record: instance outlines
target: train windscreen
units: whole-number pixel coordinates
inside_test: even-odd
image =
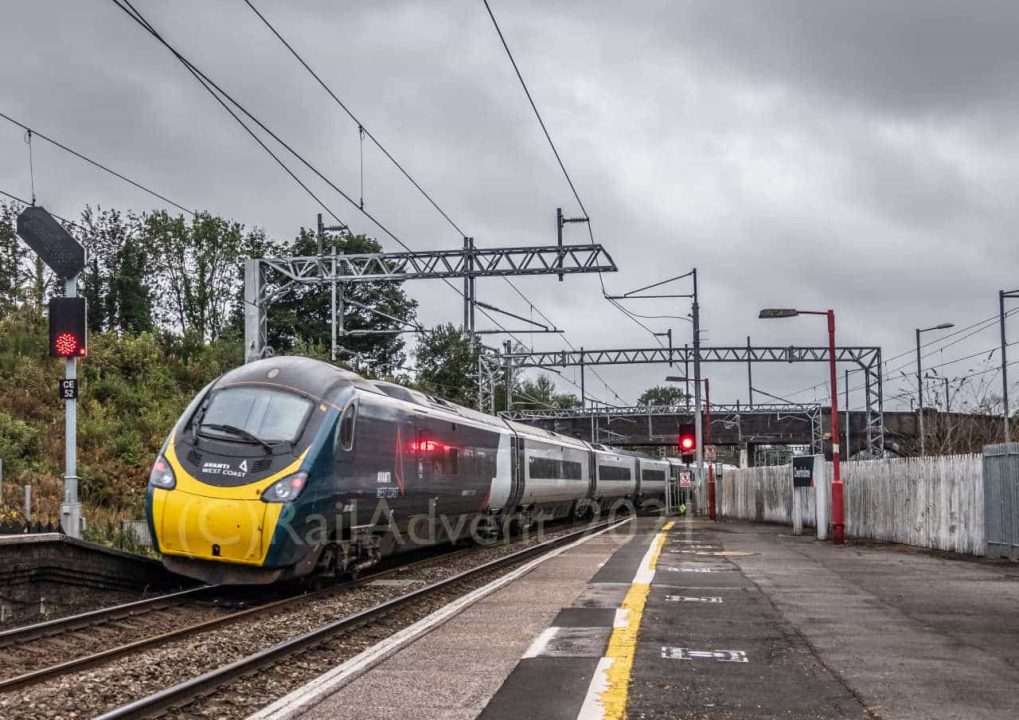
[[[223,428],[238,428],[263,442],[295,442],[313,405],[308,399],[287,391],[263,387],[229,387],[215,393],[203,414],[197,419],[202,433],[213,433],[227,437],[237,433],[223,432]]]

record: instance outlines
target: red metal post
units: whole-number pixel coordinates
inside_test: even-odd
[[[835,322],[834,310],[827,310],[830,360],[831,406],[832,449],[833,467],[832,494],[832,536],[833,544],[844,544],[844,501],[843,486],[840,468],[840,452],[839,441],[840,437],[839,422],[836,363]]]
[[[709,518],[713,521],[717,521],[716,512],[716,490],[714,470],[714,460],[708,462],[708,490]],[[704,379],[706,414],[705,431],[704,433],[706,446],[711,444],[711,419],[710,396],[710,385],[708,377]]]

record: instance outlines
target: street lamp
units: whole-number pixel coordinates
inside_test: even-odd
[[[834,544],[844,544],[844,496],[840,465],[839,434],[839,419],[837,401],[836,352],[835,339],[835,316],[833,310],[819,311],[812,311],[793,309],[780,309],[773,308],[760,310],[759,319],[772,319],[794,317],[801,315],[823,315],[827,317],[829,348],[829,357],[831,402],[832,451],[833,469],[832,492],[832,539]]]
[[[667,376],[664,381],[678,383],[695,382],[695,387],[698,381],[703,383],[705,395],[706,414],[705,421],[706,427],[704,431],[705,437],[702,445],[702,439],[698,431],[696,439],[697,457],[703,459],[703,448],[711,442],[710,382],[708,378],[691,378],[679,376]],[[708,493],[709,519],[716,520],[716,491],[713,464],[709,463],[708,468]],[[702,460],[698,464],[698,477],[700,477],[703,470],[703,464]],[[700,416],[700,408],[696,407],[695,412]],[[695,427],[699,432],[701,426],[698,422]]]
[[[923,408],[923,390],[922,369],[921,346],[921,334],[928,331],[949,329],[955,326],[951,323],[943,323],[938,325],[925,328],[917,328],[915,332],[916,334],[916,359],[917,363],[916,374],[918,385],[918,431],[920,442],[920,457],[925,455],[924,415]]]

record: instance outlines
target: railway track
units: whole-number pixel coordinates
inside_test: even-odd
[[[17,686],[11,681],[54,653],[64,656],[78,656],[93,654],[96,646],[112,646],[125,638],[150,633],[152,628],[217,612],[208,603],[202,604],[201,600],[216,590],[216,586],[204,586],[90,611],[0,632],[0,691]]]
[[[221,587],[207,586],[85,613],[0,633],[0,692],[8,692],[76,671],[84,670],[141,651],[247,619],[267,614],[293,605],[344,592],[363,584],[410,571],[419,566],[470,551],[468,549],[457,549],[370,574],[361,579],[342,583],[315,591],[291,594],[276,600],[263,601],[253,606],[231,611],[228,607],[239,604],[235,601],[223,602],[213,594]],[[70,658],[61,662],[39,667],[40,658],[53,657],[54,653]],[[154,628],[174,627],[174,630],[153,632]],[[129,624],[142,618],[146,621],[141,625]]]
[[[427,615],[440,607],[539,555],[549,552],[582,536],[613,526],[613,521],[562,534],[554,538],[496,558],[344,616],[207,672],[106,712],[98,720],[132,720],[161,717],[170,713],[188,718],[245,716],[381,639]],[[271,674],[273,682],[266,681]]]
[[[225,667],[238,660],[301,635],[313,629],[351,615],[484,564],[488,560],[506,556],[540,539],[533,536],[493,545],[458,548],[393,567],[349,583],[249,607],[225,615],[220,607],[216,616],[191,623],[179,622],[122,643],[92,644],[87,655],[66,640],[76,632],[57,633],[45,654],[32,656],[33,663],[22,664],[23,673],[10,673],[0,683],[0,717],[10,720],[44,717],[93,717],[144,695],[192,679],[199,668]],[[131,609],[125,605],[48,623],[50,633],[78,622],[83,628],[81,633],[92,637],[91,624]],[[575,526],[546,528],[544,538],[577,533]],[[352,641],[343,652],[359,652],[358,641]],[[151,602],[177,600],[166,595]],[[365,646],[374,644],[379,638],[362,640]],[[31,633],[44,633],[44,627],[32,627]],[[213,712],[210,717],[238,716]],[[267,703],[283,692],[265,697]],[[228,588],[209,590],[213,595]],[[146,609],[149,600],[136,609]]]

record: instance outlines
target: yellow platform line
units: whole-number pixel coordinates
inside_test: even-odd
[[[626,713],[630,676],[637,645],[639,628],[657,563],[668,532],[674,525],[674,521],[668,521],[656,535],[642,561],[621,606],[620,619],[610,637],[607,650],[599,664],[579,716],[580,720],[593,720],[598,717],[607,720],[624,720]]]

